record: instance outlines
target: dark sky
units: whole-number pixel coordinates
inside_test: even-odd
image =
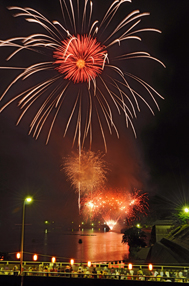
[[[151,15],[144,19],[144,25],[160,29],[163,34],[151,33],[142,34],[143,42],[139,44],[139,48],[147,49],[154,56],[164,62],[166,69],[154,62],[135,60],[133,66],[129,64],[135,74],[147,80],[166,100],[158,100],[160,113],[154,107],[155,117],[143,106],[138,117],[134,122],[138,139],[134,138],[131,129],[126,129],[123,124],[119,122],[120,140],[113,136],[107,135],[108,152],[104,157],[111,171],[106,185],[115,187],[140,188],[152,195],[157,194],[167,196],[187,194],[189,185],[187,180],[189,174],[188,161],[189,157],[188,146],[188,111],[189,105],[187,80],[188,44],[187,37],[188,29],[187,22],[188,0],[133,0],[133,2],[124,4],[120,12],[121,17],[138,8],[141,12],[150,12]],[[29,122],[29,115],[23,120],[19,126],[14,126],[20,110],[13,104],[0,114],[0,227],[20,221],[21,215],[22,200],[25,195],[30,193],[34,196],[35,201],[28,211],[33,218],[40,221],[47,219],[61,222],[70,221],[77,215],[77,196],[66,179],[64,173],[59,171],[63,159],[61,158],[71,153],[72,135],[70,134],[63,140],[61,120],[55,127],[50,142],[46,147],[44,132],[37,141],[27,135]],[[57,19],[61,22],[61,12],[59,6],[59,1],[0,0],[0,39],[6,39],[12,37],[32,34],[36,31],[31,24],[26,24],[23,20],[11,17],[13,13],[5,8],[12,5],[29,6],[38,10],[51,20]],[[15,72],[0,70],[0,94],[4,91],[9,83],[14,79]],[[33,58],[28,58],[26,53],[21,54],[16,58],[12,60],[12,65],[26,66]],[[111,1],[104,1],[102,8],[102,1],[96,0],[94,4],[94,14],[98,15],[101,10],[105,11]],[[104,150],[101,138],[97,132],[94,137],[93,151]],[[5,59],[8,55],[10,50],[0,47],[0,58],[2,67],[6,65]],[[13,96],[17,91],[14,86],[7,96]],[[24,82],[20,81],[21,89],[27,88]],[[36,57],[34,52],[31,57]]]

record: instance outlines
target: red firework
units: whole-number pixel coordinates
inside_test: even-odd
[[[94,218],[100,216],[106,221],[111,220],[117,221],[121,218],[127,218],[128,221],[134,219],[140,214],[146,215],[148,207],[148,198],[147,194],[135,189],[132,193],[124,189],[110,189],[108,190],[104,190],[103,192],[99,191],[95,192],[92,199],[88,197],[83,198],[82,206],[83,208],[83,214],[86,218],[89,217]]]
[[[71,80],[75,83],[84,82],[92,80],[98,76],[102,71],[104,67],[105,62],[107,55],[107,51],[105,50],[105,46],[101,45],[96,39],[86,35],[83,36],[77,35],[77,37],[73,36],[62,41],[62,47],[61,47],[54,51],[54,58],[56,58],[55,64],[60,65],[56,68],[60,73],[65,75],[65,79]]]

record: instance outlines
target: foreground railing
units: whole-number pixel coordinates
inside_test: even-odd
[[[125,280],[146,281],[167,282],[172,282],[172,283],[176,282],[189,283],[189,277],[183,276],[179,277],[175,277],[159,276],[161,275],[154,276],[154,272],[152,275],[136,274],[132,275],[128,273],[124,273],[120,274],[119,272],[115,273],[109,273],[101,271],[96,272],[98,273],[93,273],[88,270],[85,272],[73,272],[75,271],[68,272],[46,271],[36,271],[30,270],[28,271],[23,271],[22,275],[25,276],[37,276],[50,277],[71,278],[96,279],[104,279]],[[17,276],[21,275],[19,270],[13,271],[15,270],[0,270],[0,275],[13,275]],[[187,270],[187,274],[188,276],[188,272]]]

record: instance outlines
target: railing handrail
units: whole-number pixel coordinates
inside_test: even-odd
[[[168,268],[175,268],[173,267],[180,268],[189,268],[189,263],[179,263],[179,265],[176,263],[163,264],[159,263],[150,263],[152,262],[146,263],[135,263],[133,262],[132,264],[133,268],[138,268],[144,267],[144,268],[148,267],[149,263],[153,264],[153,267],[156,268],[161,268],[159,267]],[[123,266],[123,265],[127,267],[129,263],[130,262],[113,263],[115,262],[91,262],[92,265],[104,265],[102,266],[108,265],[112,265],[110,266],[117,268],[115,267]],[[41,265],[48,264],[52,264],[52,262],[50,261],[23,261],[24,266],[25,265],[30,264],[38,264],[36,265],[43,264]],[[18,260],[0,260],[0,265],[3,264],[9,265],[10,264],[20,264],[20,261]],[[70,265],[70,263],[69,262],[61,261],[55,261],[57,262],[53,264]],[[74,265],[87,265],[87,262],[74,262]]]
[[[78,278],[82,278],[86,279],[90,278],[105,279],[111,279],[109,278],[121,280],[123,279],[134,280],[156,281],[158,281],[156,282],[171,280],[171,282],[178,282],[179,279],[181,283],[181,281],[184,282],[189,282],[189,277],[170,277],[164,276],[144,275],[139,274],[135,275],[122,274],[110,273],[96,273],[96,274],[91,272],[89,273],[83,272],[85,273],[80,273],[72,271],[73,272],[67,272],[47,271],[23,271],[23,276],[43,276],[50,277],[48,276],[57,277],[61,277],[74,278],[74,279]],[[14,275],[14,271],[12,270],[0,270],[0,275],[6,275],[5,273],[11,274]],[[21,272],[17,271],[15,271],[19,273]]]

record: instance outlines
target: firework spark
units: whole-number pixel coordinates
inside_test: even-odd
[[[148,198],[146,193],[143,193],[139,190],[135,190],[132,192],[127,191],[124,189],[109,189],[102,192],[97,190],[96,194],[93,194],[93,198],[84,198],[82,202],[82,207],[83,213],[85,217],[91,216],[91,212],[93,218],[101,216],[108,226],[109,224],[111,229],[117,223],[119,219],[127,218],[128,221],[134,219],[140,214],[145,215],[148,209]]]
[[[83,145],[88,135],[92,144],[93,133],[92,124],[95,116],[97,118],[106,150],[107,148],[104,128],[106,124],[111,135],[114,130],[119,138],[119,135],[113,114],[116,106],[117,114],[124,114],[127,128],[130,124],[136,137],[132,119],[137,116],[137,111],[140,111],[140,103],[145,103],[154,115],[153,111],[148,102],[141,94],[130,85],[130,81],[136,81],[148,95],[159,109],[155,96],[162,98],[160,94],[142,79],[122,69],[120,63],[124,60],[142,58],[154,60],[164,66],[162,62],[144,51],[131,51],[127,53],[122,53],[119,47],[122,42],[129,40],[141,40],[139,35],[144,32],[161,32],[153,28],[136,28],[140,23],[143,17],[150,13],[142,13],[138,10],[134,11],[121,20],[114,30],[110,28],[120,7],[127,4],[130,0],[113,1],[100,23],[93,17],[93,3],[86,0],[74,2],[70,0],[60,0],[60,3],[64,25],[57,21],[52,22],[37,11],[31,8],[10,7],[7,9],[15,11],[14,17],[24,17],[27,22],[39,25],[45,33],[35,33],[31,35],[22,37],[15,37],[0,41],[0,47],[10,47],[14,50],[7,59],[9,61],[19,53],[24,51],[35,52],[48,55],[49,59],[23,67],[0,67],[1,69],[22,70],[9,85],[1,97],[2,101],[12,87],[21,81],[42,73],[50,72],[49,79],[39,82],[18,94],[8,101],[3,103],[0,112],[15,100],[22,111],[17,121],[17,125],[25,114],[37,101],[40,106],[31,122],[29,132],[37,139],[45,123],[49,124],[47,119],[52,115],[46,142],[48,143],[53,127],[58,115],[69,109],[65,102],[67,97],[71,101],[69,115],[64,127],[64,137],[72,121],[75,126],[74,144],[78,136],[78,145]],[[72,92],[71,100],[69,89],[73,84],[76,93]],[[116,53],[110,50],[116,45]]]
[[[118,222],[113,220],[109,220],[105,222],[109,227],[111,231],[112,230],[113,230],[114,227],[117,223]]]
[[[56,69],[61,73],[65,75],[65,79],[71,80],[75,83],[76,81],[77,83],[86,81],[88,82],[91,80],[95,79],[98,75],[102,73],[102,68],[104,64],[107,53],[104,49],[104,47],[97,43],[96,39],[93,39],[89,36],[83,36],[77,35],[77,37],[72,37],[70,40],[69,38],[62,42],[62,48],[54,52],[54,57],[58,59],[54,63],[60,65]]]
[[[102,187],[106,180],[107,169],[102,153],[99,152],[95,153],[91,151],[86,151],[82,150],[80,156],[76,153],[72,153],[72,155],[67,157],[63,159],[63,170],[65,170],[65,172],[68,178],[71,182],[73,186],[79,193],[79,201],[78,199],[79,208],[80,210],[80,190],[84,193],[89,193],[89,191],[91,196],[93,190],[99,187]]]

